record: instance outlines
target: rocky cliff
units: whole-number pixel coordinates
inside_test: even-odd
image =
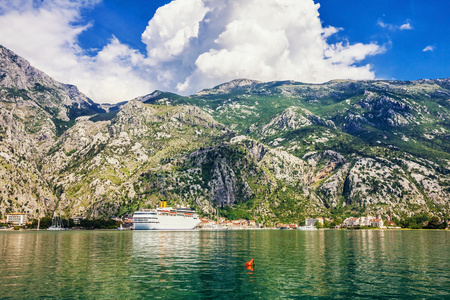
[[[230,218],[251,218],[270,224],[277,222],[301,221],[307,215],[324,215],[343,216],[350,213],[390,213],[402,217],[419,212],[430,212],[448,217],[450,198],[450,81],[446,79],[408,82],[388,81],[334,81],[319,85],[305,84],[290,81],[265,83],[249,80],[236,80],[188,97],[158,91],[118,105],[98,105],[79,92],[76,87],[56,82],[7,49],[0,47],[0,216],[9,212],[24,211],[34,217],[59,213],[70,216],[81,215],[88,217],[119,215],[132,212],[138,208],[155,206],[161,198],[168,199],[170,205],[191,205],[204,215],[219,211]]]

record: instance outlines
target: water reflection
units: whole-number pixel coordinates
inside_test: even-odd
[[[171,299],[175,298],[192,299],[215,298],[226,299],[335,298],[380,298],[449,297],[450,275],[449,232],[417,231],[344,230],[340,231],[248,231],[196,231],[180,232],[128,231],[20,232],[0,233],[0,297],[5,298],[102,298],[124,298],[128,299],[149,298]],[[245,263],[253,257],[255,261],[254,268],[247,268]]]
[[[116,295],[121,292],[121,287],[116,285],[117,277],[127,278],[129,274],[123,274],[123,270],[127,270],[130,255],[126,255],[131,245],[126,240],[126,235],[112,234],[105,232],[25,232],[23,233],[14,233],[0,234],[0,249],[1,257],[0,272],[1,286],[0,293],[6,286],[14,286],[14,288],[8,288],[6,296],[17,298],[53,297],[65,298],[69,295],[78,295],[82,297],[89,297],[101,291],[102,295]],[[5,292],[0,294],[5,297]]]

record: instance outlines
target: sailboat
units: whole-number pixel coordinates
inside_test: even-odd
[[[47,230],[59,231],[60,230],[68,230],[68,228],[63,227],[62,218],[57,216],[52,219],[52,224]]]

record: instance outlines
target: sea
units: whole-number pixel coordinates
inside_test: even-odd
[[[450,231],[411,230],[319,230],[315,231],[281,230],[176,231],[16,231],[0,232],[0,299],[349,299],[450,299]],[[246,267],[246,262],[254,258],[254,265]]]

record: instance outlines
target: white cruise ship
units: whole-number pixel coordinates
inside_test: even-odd
[[[178,208],[166,207],[166,201],[161,201],[160,207],[156,209],[145,209],[135,212],[133,216],[134,230],[191,230],[198,226],[201,222],[199,216],[189,208]]]

